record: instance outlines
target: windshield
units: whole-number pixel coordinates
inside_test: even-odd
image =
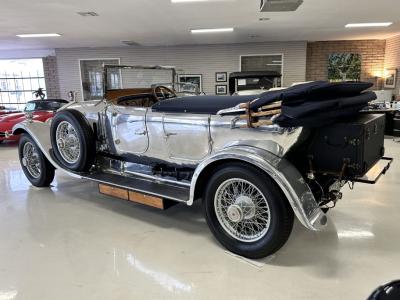
[[[169,88],[175,91],[176,94],[181,96],[186,95],[196,95],[200,94],[198,85],[197,84],[189,83],[180,83],[174,82],[176,83],[160,83],[154,84],[150,87],[153,88],[157,86],[164,86]]]
[[[171,66],[135,66],[113,65],[108,65],[103,68],[105,68],[105,99],[112,101],[118,101],[118,99],[124,96],[129,96],[143,94],[154,94],[156,89],[164,87],[173,91],[173,96],[178,96],[179,97],[200,94],[201,78],[196,75],[197,84],[187,80],[184,82],[177,77],[175,68]]]
[[[67,103],[52,101],[44,100],[46,101],[40,101],[28,102],[25,108],[26,113],[27,112],[36,111],[44,111],[48,110],[49,111],[53,111],[57,110]]]

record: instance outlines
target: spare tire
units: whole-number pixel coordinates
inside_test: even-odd
[[[95,141],[93,131],[83,114],[78,111],[71,109],[67,109],[61,111],[56,114],[52,121],[50,131],[53,154],[60,164],[69,170],[77,172],[85,172],[89,170],[93,164],[95,159]]]

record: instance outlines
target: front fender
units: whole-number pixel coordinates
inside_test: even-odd
[[[327,218],[325,214],[319,207],[309,187],[300,173],[290,162],[269,152],[259,148],[248,146],[234,146],[222,150],[209,157],[197,166],[192,179],[190,189],[190,199],[188,205],[192,204],[195,196],[197,181],[204,170],[210,165],[216,162],[226,160],[233,160],[242,161],[253,165],[265,171],[276,183],[281,189],[287,198],[295,214],[301,223],[306,227],[312,230],[320,230],[327,222]]]
[[[67,171],[54,160],[51,154],[51,149],[52,147],[50,137],[50,123],[46,122],[32,121],[27,120],[22,122],[15,125],[12,129],[13,135],[18,135],[24,133],[29,134],[33,139],[49,162],[57,169],[63,170],[65,172],[69,175],[75,177],[81,178],[81,176]]]

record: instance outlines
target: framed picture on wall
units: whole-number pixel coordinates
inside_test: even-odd
[[[216,72],[215,75],[215,81],[218,82],[227,82],[227,72]]]
[[[199,90],[199,92],[202,92],[202,75],[200,74],[178,74],[178,83],[188,83],[195,84],[198,86]]]
[[[215,88],[215,94],[218,95],[226,95],[227,93],[227,85],[216,85]]]
[[[361,68],[362,58],[360,54],[354,53],[333,53],[329,55],[328,62],[328,80],[332,82],[349,81],[360,81],[361,75]]]
[[[389,88],[393,89],[396,87],[396,83],[397,71],[396,69],[388,69],[386,70],[385,71],[385,77],[384,86],[385,88]]]

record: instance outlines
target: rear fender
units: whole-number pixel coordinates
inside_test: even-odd
[[[233,160],[240,161],[253,165],[267,173],[276,183],[285,195],[299,221],[306,227],[312,230],[320,230],[327,222],[327,218],[325,214],[319,207],[309,187],[300,173],[290,162],[271,153],[262,149],[249,146],[235,146],[223,150],[209,157],[199,164],[194,173],[191,184],[190,193],[190,198],[188,205],[192,204],[195,197],[198,180],[203,172],[210,166],[211,168],[213,163]]]

